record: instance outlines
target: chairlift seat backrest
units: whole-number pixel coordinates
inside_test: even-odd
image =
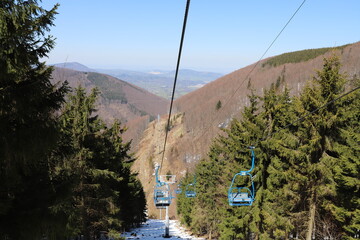
[[[160,208],[168,206],[171,204],[172,194],[171,196],[170,188],[168,184],[159,184],[155,186],[154,193],[154,203],[157,208]]]
[[[196,192],[194,191],[186,191],[186,197],[191,198],[196,197]]]

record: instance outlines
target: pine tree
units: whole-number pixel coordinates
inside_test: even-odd
[[[181,216],[180,220],[182,224],[184,224],[189,227],[193,226],[192,225],[193,219],[192,217],[194,216],[192,212],[193,210],[194,202],[194,198],[190,198],[186,197],[186,189],[188,185],[188,184],[192,183],[193,179],[193,175],[187,173],[185,177],[181,180],[180,184],[181,188],[181,193],[176,196],[178,196],[177,205],[177,213]]]
[[[140,223],[145,220],[145,196],[140,182],[136,179],[136,175],[131,173],[130,169],[133,159],[128,153],[131,143],[124,143],[121,136],[125,129],[116,121],[109,129],[94,113],[94,107],[99,92],[95,88],[87,95],[84,88],[78,87],[73,94],[69,96],[69,100],[64,109],[61,117],[63,138],[59,144],[61,149],[70,148],[70,154],[59,169],[63,169],[71,175],[73,190],[71,201],[66,203],[63,211],[68,213],[68,227],[67,232],[68,236],[84,235],[87,240],[96,236],[100,231],[113,229],[118,231]]]
[[[350,239],[357,234],[359,234],[360,224],[360,206],[359,191],[360,181],[359,177],[360,173],[360,120],[360,91],[358,90],[352,94],[345,97],[341,104],[339,118],[343,119],[343,123],[341,125],[341,133],[342,139],[341,144],[337,144],[333,147],[339,152],[340,160],[338,164],[334,169],[334,178],[337,185],[336,186],[337,197],[333,201],[329,203],[328,208],[336,225],[339,225],[346,234],[344,238]],[[355,78],[353,82],[350,86],[352,88],[360,87],[360,79]],[[331,225],[326,227],[332,227]]]
[[[233,221],[232,230],[232,238],[237,239],[251,238],[258,239],[272,239],[286,236],[291,227],[283,211],[284,206],[283,204],[287,202],[284,198],[284,192],[279,191],[286,182],[283,171],[288,168],[285,156],[291,153],[284,153],[290,137],[288,133],[278,133],[278,131],[288,124],[293,118],[292,102],[287,87],[282,94],[277,94],[277,89],[273,84],[270,89],[264,92],[264,97],[260,98],[262,102],[261,110],[255,107],[259,104],[255,100],[259,98],[253,95],[251,97],[252,106],[244,109],[243,116],[239,124],[238,130],[231,128],[228,134],[229,140],[235,143],[243,143],[243,147],[239,146],[234,147],[230,143],[225,146],[230,146],[237,155],[232,156],[240,165],[240,170],[245,170],[250,168],[250,158],[248,150],[244,153],[245,146],[256,145],[255,153],[256,153],[254,176],[253,175],[256,191],[255,201],[252,207],[248,208],[231,208]],[[237,166],[233,162],[230,167]],[[239,136],[233,139],[233,135]]]
[[[348,104],[349,98],[345,98],[333,101],[345,91],[346,76],[340,73],[340,63],[337,57],[333,56],[324,60],[323,69],[317,72],[317,76],[313,80],[313,85],[305,88],[299,99],[298,110],[300,116],[309,113],[313,113],[299,124],[300,129],[296,134],[300,141],[299,147],[302,167],[300,174],[307,178],[299,182],[298,190],[304,204],[298,203],[297,213],[307,213],[306,228],[306,239],[310,239],[314,236],[321,237],[345,238],[350,233],[354,233],[354,223],[356,208],[356,189],[353,184],[344,183],[341,179],[347,178],[348,171],[353,174],[358,174],[355,165],[359,162],[356,147],[356,139],[346,134],[350,126],[356,126],[355,121],[349,121],[348,116],[356,116],[358,106]],[[314,112],[313,111],[326,103],[328,103],[326,107]],[[330,229],[326,234],[321,230],[326,228]],[[354,190],[344,194],[346,188]],[[348,105],[347,110],[343,106]]]
[[[222,102],[219,100],[216,105],[216,110],[219,110],[222,106]]]
[[[38,6],[37,1],[9,0],[0,1],[0,182],[0,219],[1,223],[0,234],[6,238],[17,239],[36,239],[44,233],[49,226],[56,227],[53,217],[49,210],[57,197],[50,174],[49,166],[52,165],[49,157],[57,140],[58,134],[55,112],[59,110],[64,100],[64,95],[67,90],[66,85],[53,85],[50,81],[52,69],[39,60],[47,55],[54,45],[54,39],[46,33],[53,24],[53,20],[56,13],[57,5],[48,11]]]
[[[208,234],[209,238],[210,239],[218,237],[218,227],[221,222],[220,219],[222,208],[226,203],[226,192],[224,188],[221,184],[222,168],[223,164],[219,161],[206,160],[204,159],[197,165],[195,173],[196,175],[196,192],[197,194],[194,200],[194,206],[191,213],[193,214],[191,227],[199,234]],[[211,148],[215,148],[218,146],[215,145]]]
[[[286,87],[282,93],[276,93],[277,87],[272,85],[269,90],[265,91],[263,101],[264,101],[263,108],[264,119],[266,120],[267,132],[266,137],[259,144],[259,150],[262,154],[259,157],[258,163],[261,167],[261,178],[260,183],[263,196],[260,209],[259,234],[259,239],[287,238],[290,231],[293,227],[289,220],[289,213],[284,209],[290,209],[292,205],[289,200],[292,196],[287,187],[289,180],[287,176],[292,166],[291,162],[294,157],[294,149],[296,149],[297,143],[296,139],[291,133],[288,128],[290,122],[294,120],[295,116],[293,105],[293,100],[290,96],[289,91]]]

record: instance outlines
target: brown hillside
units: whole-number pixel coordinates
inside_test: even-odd
[[[154,216],[157,218],[161,217],[159,211],[154,207],[153,196],[153,192],[155,183],[154,168],[156,164],[161,164],[162,154],[165,136],[165,127],[167,123],[167,116],[165,115],[160,119],[151,122],[145,131],[142,139],[139,145],[139,150],[136,155],[137,159],[133,167],[133,171],[138,172],[140,181],[141,181],[146,194],[149,216]],[[180,179],[185,176],[187,162],[181,160],[180,153],[185,153],[186,150],[176,145],[185,134],[184,126],[183,122],[184,118],[183,114],[175,114],[172,118],[172,128],[169,133],[166,152],[168,153],[164,159],[160,173],[160,175],[165,175],[170,172],[177,175],[177,179]],[[169,216],[172,218],[176,216],[176,199],[174,199],[170,207]],[[177,185],[175,185],[171,187],[173,191]]]
[[[248,103],[248,79],[244,79],[255,65],[251,65],[220,78],[176,100],[173,121],[174,126],[169,133],[168,141],[163,168],[163,174],[169,171],[181,178],[187,171],[191,171],[194,166],[201,158],[205,157],[213,140],[221,131],[220,127],[226,127],[232,118],[239,118],[242,110]],[[257,93],[261,95],[263,90],[276,83],[279,76],[285,80],[280,86],[288,86],[291,90],[291,94],[296,95],[303,88],[307,81],[315,75],[315,69],[322,69],[323,58],[334,53],[340,56],[343,67],[342,71],[347,73],[351,77],[355,75],[360,76],[360,41],[337,50],[331,51],[304,62],[283,64],[273,67],[265,63],[268,59],[264,60],[258,64],[250,76],[252,88],[256,89]],[[152,122],[147,129],[137,152],[138,159],[134,165],[134,170],[138,172],[146,192],[150,215],[159,215],[159,211],[155,209],[152,197],[154,184],[153,168],[155,163],[161,163],[161,153],[165,135],[165,115],[161,122]],[[175,207],[173,203],[170,209],[171,216],[175,216]],[[222,107],[217,110],[216,106],[219,99],[222,103]],[[234,94],[236,88],[240,89]]]
[[[304,62],[283,64],[276,67],[272,67],[268,65],[262,66],[268,59],[264,60],[258,64],[248,79],[244,79],[255,65],[251,65],[222,77],[215,81],[208,84],[202,88],[188,94],[176,100],[175,105],[177,112],[181,112],[185,113],[185,128],[188,133],[186,142],[193,148],[194,153],[199,153],[203,156],[207,151],[212,138],[216,136],[219,132],[219,124],[225,125],[234,117],[239,117],[239,113],[248,102],[247,94],[249,94],[248,85],[249,79],[251,79],[251,87],[257,91],[257,94],[261,95],[264,89],[268,88],[272,83],[276,84],[278,78],[283,76],[284,82],[282,85],[286,84],[291,90],[291,94],[295,95],[303,88],[307,81],[315,74],[315,69],[322,69],[323,58],[334,53],[340,57],[343,66],[342,71],[347,73],[350,77],[355,75],[360,76],[360,41],[339,50],[330,51],[313,59]],[[222,102],[222,107],[216,111],[216,105],[219,100]],[[236,88],[240,89],[234,94]]]
[[[99,88],[101,95],[98,101],[97,110],[97,114],[107,123],[111,123],[117,118],[130,129],[125,134],[125,140],[133,140],[132,147],[135,149],[149,121],[155,119],[159,113],[159,116],[166,113],[168,106],[168,101],[141,88],[110,76],[103,74],[88,72],[83,72],[62,68],[57,68],[57,66],[53,72],[53,82],[59,82],[68,81],[70,86],[74,88],[80,85],[89,90],[95,87]]]

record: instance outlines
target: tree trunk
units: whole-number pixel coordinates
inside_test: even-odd
[[[315,200],[315,194],[313,190],[311,196],[310,200],[309,217],[308,226],[308,230],[306,236],[306,240],[311,240],[312,238],[313,233],[314,229],[315,221],[316,205]]]

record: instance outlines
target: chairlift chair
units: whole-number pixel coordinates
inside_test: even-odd
[[[171,191],[170,193],[170,188],[168,184],[164,184],[162,185],[156,185],[154,191],[154,203],[157,208],[164,208],[168,206],[170,206],[172,198]]]
[[[241,172],[235,174],[233,178],[230,186],[228,190],[228,201],[230,206],[251,206],[255,199],[255,189],[254,185],[253,178],[250,172],[254,170],[255,164],[255,158],[254,147],[250,147],[251,152],[252,160],[251,168],[249,170],[245,171],[239,171]],[[235,184],[237,177],[246,177],[250,178],[251,186],[239,186],[235,185]]]
[[[196,197],[195,184],[193,183],[189,184],[186,186],[186,190],[185,193],[186,197],[191,198],[192,198]]]
[[[182,193],[182,189],[180,183],[177,187],[177,189],[175,191],[176,194],[181,194]]]
[[[194,178],[193,183],[191,183],[186,186],[186,190],[185,193],[186,197],[191,198],[197,197],[196,196],[196,175],[194,175]]]
[[[235,174],[229,189],[228,192],[228,201],[230,206],[251,206],[255,199],[255,191],[254,184],[252,180],[252,175],[246,171],[242,171],[242,172]],[[251,186],[250,188],[246,187],[234,186],[235,185],[235,181],[238,176],[247,176],[249,177],[251,182]]]

